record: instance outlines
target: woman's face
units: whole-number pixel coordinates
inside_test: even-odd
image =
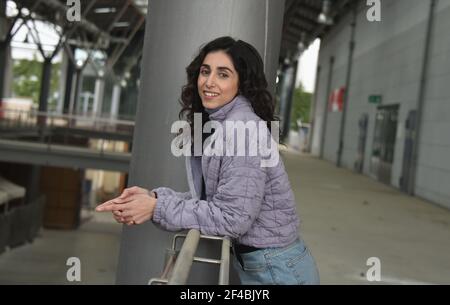
[[[215,51],[207,54],[200,68],[197,85],[199,95],[202,101],[203,106],[208,109],[212,109],[223,106],[232,100],[238,94],[239,80],[238,74],[235,69],[231,59],[224,51]]]

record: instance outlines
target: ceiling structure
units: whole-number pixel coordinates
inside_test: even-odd
[[[298,51],[298,44],[302,42],[302,48],[305,48],[317,38],[321,38],[328,30],[331,24],[319,23],[319,17],[324,9],[324,0],[285,0],[284,20],[283,22],[281,48],[280,53],[280,60],[286,57],[295,55]],[[351,5],[356,0],[329,0],[329,16],[336,24],[342,16],[348,11]],[[148,0],[134,0],[134,4],[146,13],[148,5]]]
[[[328,2],[329,5],[327,15],[334,24],[338,23],[342,15],[349,11],[350,7],[356,0],[331,0],[327,1],[317,0],[286,0],[282,32],[282,37],[280,55],[280,59],[287,57],[294,56],[299,53],[299,48],[303,50],[317,38],[322,38],[329,29],[332,24],[327,24],[323,22],[319,22],[319,17],[324,11],[324,2]]]
[[[27,8],[36,19],[43,19],[57,25],[65,35],[66,43],[87,48],[104,50],[107,54],[109,64],[118,75],[128,72],[139,60],[142,55],[142,49],[144,37],[145,19],[148,7],[148,0],[80,0],[81,6],[81,22],[69,22],[66,17],[69,8],[66,0],[13,0],[19,8]],[[324,10],[324,1],[329,5],[327,13],[336,23],[342,14],[348,11],[349,5],[356,0],[286,0],[284,17],[282,29],[282,35],[280,55],[280,62],[287,57],[292,57],[299,54],[299,49],[303,50],[318,37],[322,37],[328,30],[331,25],[319,22],[319,16]]]
[[[69,21],[67,17],[68,12],[71,8],[65,0],[14,0],[18,10],[32,13],[20,16],[22,18],[47,21],[58,26],[63,41],[72,46],[77,46],[86,49],[97,49],[105,51],[107,55],[107,63],[117,75],[128,72],[138,61],[142,53],[142,48],[144,37],[146,10],[146,2],[143,6],[142,1],[122,0],[80,0],[81,7],[80,12],[80,21],[74,22]]]

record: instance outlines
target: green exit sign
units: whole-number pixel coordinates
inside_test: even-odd
[[[382,96],[380,95],[370,95],[368,99],[369,101],[369,103],[374,104],[381,104],[382,100]]]

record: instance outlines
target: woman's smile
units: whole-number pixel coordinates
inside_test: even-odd
[[[205,98],[208,99],[212,99],[220,95],[218,94],[220,93],[217,93],[209,91],[203,91],[204,95]]]

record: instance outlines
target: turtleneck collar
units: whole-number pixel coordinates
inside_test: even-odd
[[[210,115],[221,109],[224,105],[222,106],[220,106],[216,108],[211,109],[205,108],[205,111]]]
[[[248,101],[245,97],[241,95],[237,95],[235,98],[228,103],[220,107],[219,107],[212,109],[204,109],[208,112],[210,121],[211,120],[219,121],[223,121],[226,117],[229,112],[234,108],[239,108],[242,106],[246,106],[251,107],[250,103]]]

